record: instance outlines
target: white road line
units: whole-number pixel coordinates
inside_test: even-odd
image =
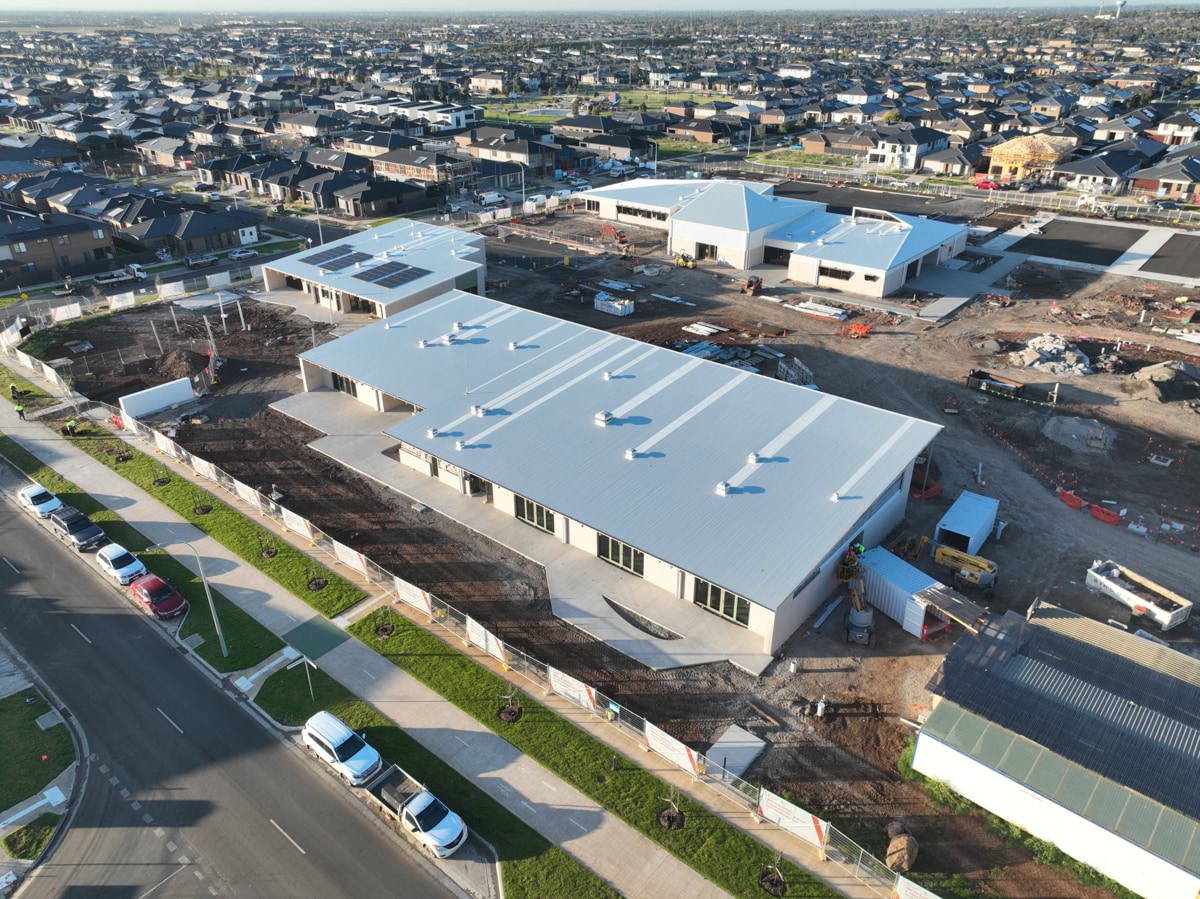
[[[19,569],[9,560],[5,557],[4,561],[14,572],[19,575],[20,573]]]
[[[523,805],[532,812],[535,811],[534,807],[527,802],[522,799],[521,804]]]
[[[157,710],[164,719],[169,723],[182,735],[185,732],[160,708],[156,707]]]
[[[366,669],[362,669],[364,674],[365,674],[373,680],[377,680],[377,677],[373,675],[368,671]]]
[[[77,627],[73,623],[69,626],[77,632],[87,643],[92,644],[92,641]]]
[[[269,819],[271,824],[303,855],[307,854],[305,850],[273,819]]]
[[[582,825],[576,821],[572,818],[567,819],[576,826],[580,828],[580,830],[586,833],[587,829]]]
[[[456,735],[455,738],[457,740],[465,746],[470,746],[469,742]]]
[[[182,865],[154,886],[140,896],[137,899],[144,899],[152,894],[160,887],[186,868],[186,865]]]
[[[542,783],[546,786],[553,792],[557,792],[556,787],[551,783],[542,779]]]

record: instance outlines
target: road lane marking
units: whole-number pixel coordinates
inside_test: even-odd
[[[465,746],[470,746],[469,742],[456,735],[455,739],[462,743]]]
[[[307,854],[305,850],[273,819],[269,819],[271,824],[303,855]]]
[[[586,828],[578,822],[572,818],[568,818],[568,820],[585,833],[588,832]]]
[[[139,896],[138,899],[145,899],[183,870],[186,868],[186,864],[181,866],[147,891]]]
[[[20,575],[20,571],[11,561],[4,557],[4,562],[11,568],[14,573]]]
[[[377,680],[377,677],[373,675],[368,671],[366,669],[362,669],[364,674],[365,674],[373,680]]]
[[[157,710],[164,719],[169,723],[182,735],[184,732],[160,707],[156,707]]]
[[[77,632],[88,644],[92,644],[92,641],[77,627],[73,623],[69,626]]]

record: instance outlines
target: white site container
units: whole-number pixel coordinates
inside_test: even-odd
[[[634,313],[634,301],[630,299],[619,299],[602,291],[594,297],[594,306],[596,310],[619,316],[628,316]]]
[[[934,531],[933,542],[972,555],[976,555],[992,532],[997,518],[999,500],[964,490],[938,523]]]
[[[941,611],[931,606],[921,594],[944,587],[939,581],[881,547],[875,547],[859,557],[860,567],[867,602],[900,624],[905,631],[919,638],[926,637],[927,616],[931,616],[929,623],[944,626],[948,619]]]
[[[1177,594],[1115,562],[1096,560],[1086,574],[1085,585],[1090,592],[1107,595],[1131,609],[1144,608],[1146,616],[1158,624],[1162,631],[1166,631],[1186,621],[1190,615],[1193,603]]]

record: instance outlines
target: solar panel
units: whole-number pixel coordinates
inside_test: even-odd
[[[346,255],[338,257],[326,263],[323,268],[334,271],[339,271],[356,263],[359,263],[374,258],[369,254],[358,252],[351,252]]]
[[[354,278],[368,282],[373,282],[381,278],[409,267],[404,263],[394,261],[390,261],[379,265],[359,272],[353,275]]]
[[[299,260],[315,266],[323,264],[331,260],[350,252],[350,247],[339,246],[322,250],[309,256],[303,257]]]
[[[379,286],[385,288],[393,288],[430,274],[428,270],[415,267],[406,267],[405,269],[380,279],[375,282]]]

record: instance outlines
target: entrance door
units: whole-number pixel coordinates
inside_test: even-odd
[[[467,486],[468,494],[472,496],[477,496],[482,495],[485,501],[489,503],[492,501],[492,493],[493,485],[488,481],[477,476],[468,474],[467,477]]]
[[[697,243],[697,249],[696,256],[697,260],[717,259],[717,246],[703,243]]]
[[[373,302],[354,295],[350,295],[350,311],[353,312],[376,314],[376,304]]]

